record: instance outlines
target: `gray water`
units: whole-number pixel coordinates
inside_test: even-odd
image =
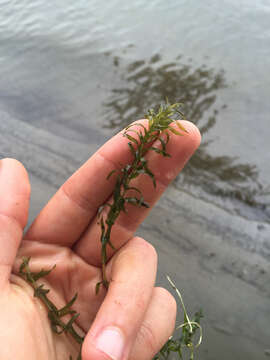
[[[125,124],[142,116],[149,107],[158,105],[167,95],[171,101],[179,100],[185,103],[184,111],[188,119],[196,123],[203,133],[202,145],[189,164],[140,229],[140,234],[157,246],[160,256],[160,266],[158,282],[167,287],[165,275],[169,273],[183,293],[191,312],[202,306],[205,316],[203,323],[205,331],[203,344],[198,355],[200,360],[223,359],[266,359],[270,341],[269,321],[270,317],[270,264],[270,212],[269,189],[270,180],[269,142],[270,84],[270,0],[219,1],[139,0],[129,2],[114,0],[109,2],[60,0],[52,4],[41,0],[0,1],[0,156],[13,156],[23,162],[29,171],[32,184],[32,198],[30,216],[31,220],[61,184],[107,139]]]

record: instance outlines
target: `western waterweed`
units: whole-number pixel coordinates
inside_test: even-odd
[[[144,200],[141,190],[129,184],[141,174],[146,174],[152,179],[154,188],[156,184],[155,176],[149,168],[148,160],[145,158],[146,152],[153,151],[165,157],[170,157],[170,154],[165,150],[170,137],[170,133],[181,135],[186,131],[182,125],[173,117],[177,115],[182,117],[182,113],[179,110],[180,103],[176,103],[171,105],[167,102],[164,106],[160,106],[157,113],[151,108],[145,116],[148,121],[148,126],[145,126],[141,123],[134,123],[125,128],[123,135],[129,140],[128,145],[132,154],[133,158],[132,162],[124,167],[119,171],[114,170],[108,175],[108,179],[114,174],[116,174],[116,182],[111,203],[107,203],[101,206],[99,210],[100,217],[101,235],[100,239],[102,246],[101,254],[102,262],[102,281],[97,284],[96,291],[98,292],[100,284],[107,288],[108,286],[108,281],[106,277],[105,267],[107,260],[107,245],[114,247],[111,241],[111,229],[121,212],[126,212],[126,204],[130,204],[140,207],[148,207],[148,205]],[[105,219],[101,212],[105,206],[109,206],[109,211]],[[137,196],[131,197],[129,194],[131,190],[136,192]],[[160,142],[160,148],[155,145],[156,141]],[[178,128],[171,126],[174,122]],[[136,130],[133,129],[136,125]]]
[[[155,175],[151,170],[145,156],[149,151],[153,151],[164,157],[169,157],[171,156],[166,149],[171,134],[180,135],[184,135],[186,129],[175,119],[184,117],[179,108],[181,104],[177,103],[170,105],[167,100],[166,105],[161,105],[156,112],[152,109],[149,110],[145,117],[148,121],[147,127],[141,123],[134,123],[125,128],[123,134],[128,140],[128,146],[132,155],[132,161],[120,170],[114,170],[108,174],[107,179],[112,176],[116,176],[115,185],[112,196],[112,203],[105,203],[99,208],[98,215],[101,232],[100,240],[101,242],[101,250],[102,268],[101,266],[102,279],[96,286],[96,294],[102,284],[107,289],[110,283],[106,276],[107,248],[109,246],[114,249],[111,239],[112,228],[120,214],[127,212],[126,205],[129,204],[139,207],[149,207],[149,205],[145,202],[142,191],[132,185],[132,181],[140,175],[144,174],[150,177],[155,188],[156,182]],[[30,258],[23,258],[20,270],[20,275],[34,288],[34,296],[39,298],[48,309],[48,317],[50,321],[53,332],[58,334],[67,333],[71,335],[80,346],[80,351],[77,360],[81,360],[81,348],[84,338],[77,333],[73,325],[80,314],[71,308],[77,297],[77,293],[63,308],[59,309],[50,301],[47,295],[50,290],[44,288],[44,284],[38,284],[37,281],[41,278],[49,274],[53,269],[47,270],[42,270],[37,273],[31,272],[29,266]],[[180,299],[184,312],[184,323],[176,329],[182,329],[182,333],[179,339],[175,340],[171,337],[154,359],[159,360],[168,359],[171,352],[176,352],[181,360],[182,358],[182,349],[184,345],[190,349],[190,360],[193,360],[194,354],[194,348],[198,346],[201,341],[201,333],[198,344],[193,346],[192,339],[197,329],[201,329],[199,322],[202,315],[199,313],[195,314],[195,318],[191,321],[188,316],[180,293],[169,278],[170,283],[175,289]],[[66,324],[61,318],[66,315],[71,315],[69,320]],[[103,211],[104,207],[108,207],[110,209],[106,215]],[[134,196],[129,195],[131,191],[137,195]],[[71,355],[69,360],[72,360]]]

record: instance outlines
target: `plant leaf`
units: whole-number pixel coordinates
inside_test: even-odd
[[[19,272],[22,274],[24,274],[24,271],[23,271],[29,264],[31,257],[23,257],[22,260],[22,262],[20,266]]]
[[[47,270],[41,269],[41,271],[39,272],[31,272],[31,274],[32,278],[36,281],[45,276],[49,274],[50,274],[50,273],[56,266],[55,264],[51,269]]]
[[[115,169],[113,170],[108,174],[106,179],[109,180],[112,175],[117,171]]]
[[[102,281],[101,281],[97,283],[95,289],[96,296],[98,294],[101,284],[102,286]]]
[[[165,152],[165,151],[155,147],[153,147],[149,148],[159,154],[163,155],[165,157],[171,157],[171,156],[170,154]]]
[[[184,132],[188,133],[188,132],[185,128],[179,121],[175,121],[175,122],[180,130],[184,131]]]
[[[128,145],[131,151],[135,158],[136,154],[136,151],[134,147],[131,142],[128,142]]]
[[[138,139],[137,141],[133,136],[132,136],[126,133],[123,135],[129,139],[129,140],[137,145],[139,145]]]
[[[174,128],[170,126],[168,128],[169,132],[170,130],[173,134],[181,136],[184,134],[182,134]]]
[[[75,312],[75,311],[70,309],[72,305],[73,305],[77,298],[78,294],[76,293],[72,299],[62,308],[57,311],[59,317],[61,317],[67,314],[71,314]]]
[[[130,129],[131,127],[135,126],[139,126],[143,128],[146,135],[147,131],[147,129],[143,124],[139,123],[133,123],[129,125],[125,128],[126,131]]]
[[[156,182],[154,174],[153,174],[149,168],[148,167],[146,162],[144,165],[144,172],[152,179],[154,187],[156,188]]]

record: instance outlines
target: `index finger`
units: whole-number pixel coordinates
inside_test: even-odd
[[[113,170],[121,167],[121,164],[126,164],[131,161],[132,156],[127,145],[128,141],[120,132],[108,141],[84,164],[64,183],[39,214],[25,235],[24,238],[41,242],[71,247],[85,230],[91,221],[95,216],[98,209],[107,199],[111,195],[114,186],[113,182],[107,180],[108,173]],[[146,123],[147,120],[136,121]]]

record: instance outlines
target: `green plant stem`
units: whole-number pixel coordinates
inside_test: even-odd
[[[149,207],[143,198],[141,191],[137,188],[130,186],[131,181],[141,174],[145,174],[151,177],[154,187],[156,187],[156,182],[155,177],[148,166],[148,162],[144,157],[148,151],[153,151],[165,157],[171,157],[166,151],[166,146],[170,137],[169,132],[178,135],[182,135],[186,130],[172,117],[176,114],[182,116],[178,109],[180,105],[179,103],[171,105],[167,102],[164,106],[160,106],[159,111],[149,110],[146,116],[148,120],[148,127],[140,123],[136,123],[126,128],[123,134],[129,140],[128,145],[133,156],[132,162],[121,169],[118,173],[114,190],[112,203],[107,203],[100,208],[99,215],[105,206],[109,206],[110,209],[104,222],[104,217],[102,216],[100,221],[101,229],[101,235],[100,240],[102,245],[101,249],[102,269],[102,281],[97,284],[96,292],[101,284],[108,289],[109,282],[106,276],[107,250],[108,244],[114,249],[111,239],[111,230],[121,212],[127,212],[125,205],[127,203],[137,206]],[[131,190],[135,191],[140,197],[129,197],[127,193]],[[175,122],[177,126],[182,132],[180,132],[175,128],[170,125]],[[153,146],[157,140],[160,142],[161,148]],[[132,127],[136,125],[141,130],[134,130]],[[109,177],[116,171],[112,171],[108,176]],[[164,133],[165,140],[161,137]],[[135,138],[133,135],[135,132]]]

